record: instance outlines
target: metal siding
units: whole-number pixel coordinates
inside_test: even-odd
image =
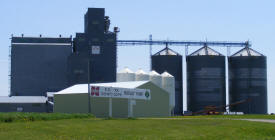
[[[136,100],[136,105],[133,106],[133,113],[134,117],[166,117],[171,116],[170,112],[169,103],[169,93],[164,90],[161,88],[155,85],[151,82],[149,82],[145,84],[138,87],[138,88],[143,89],[150,89],[151,93],[151,100]]]
[[[34,103],[36,104],[30,103],[3,103],[5,104],[1,103],[0,104],[0,112],[17,112],[17,107],[22,107],[23,109],[22,113],[23,112],[47,112],[49,111],[46,103]]]
[[[266,56],[236,56],[234,57],[229,57],[228,62],[229,60],[229,102],[232,103],[250,98],[251,101],[231,107],[229,111],[239,112],[243,112],[246,114],[267,114],[267,84],[266,61]]]
[[[214,106],[218,106],[225,105],[226,103],[225,77],[225,57],[223,56],[187,56],[186,60],[187,62],[187,109],[190,111],[195,112],[204,109],[204,107],[212,105]]]
[[[78,49],[80,50],[74,53],[69,56],[68,63],[68,79],[69,85],[87,83],[88,79],[88,72],[87,74],[88,66],[88,58],[90,61],[90,82],[92,83],[109,82],[115,82],[116,80],[116,64],[117,60],[116,56],[117,52],[116,41],[116,35],[113,33],[108,33],[110,34],[105,34],[105,36],[102,40],[102,42],[100,46],[100,54],[91,54],[90,46],[88,49]],[[77,48],[84,48],[87,46],[84,44],[80,44],[79,42],[79,45],[83,45],[85,46],[80,46]],[[84,73],[80,74],[74,71],[77,71],[80,70]],[[92,43],[92,45],[99,45],[96,43]]]
[[[81,52],[86,52],[88,51],[88,47],[86,37],[84,33],[76,33],[76,36],[73,40],[74,44],[73,47],[73,51],[74,53]]]
[[[92,70],[91,79],[92,77],[92,82],[100,83],[101,82],[115,82],[116,80],[116,63],[117,61],[116,56],[117,52],[116,43],[116,35],[114,34],[105,34],[104,40],[101,46],[99,55],[95,55],[97,54],[91,56],[92,61],[91,62]],[[108,40],[112,40],[113,41],[108,41]]]
[[[88,59],[90,62],[90,83],[111,82],[116,82],[116,71],[117,61],[116,54],[117,56],[116,38],[116,34],[111,32],[105,33],[104,32],[105,21],[104,20],[105,12],[103,8],[89,8],[85,16],[85,33],[77,33],[74,39],[74,53],[69,57],[68,68],[68,76],[69,80],[68,81],[70,85],[85,83],[87,83],[88,79]],[[91,54],[91,46],[100,46],[100,54]],[[84,72],[81,74],[76,74],[74,71],[78,69]]]
[[[56,113],[88,113],[88,94],[79,94],[75,93],[77,94],[55,94],[54,97],[54,105],[53,112]],[[95,113],[93,112],[92,112],[93,114]]]
[[[88,72],[87,74],[88,68],[88,59],[87,55],[82,55],[78,53],[72,53],[68,58],[68,70],[67,68],[68,85],[71,86],[77,84],[82,84],[87,83],[88,79]],[[91,68],[90,69],[91,71]]]
[[[182,70],[182,56],[178,55],[154,55],[151,57],[152,63],[152,70],[154,70],[159,73],[162,73],[166,71],[175,77],[175,108],[174,113],[180,115],[182,115],[183,111],[183,89]]]
[[[67,79],[66,75],[67,67],[67,58],[71,53],[71,45],[49,45],[51,46],[45,45],[14,45],[13,43],[11,50],[11,96],[46,96],[46,92],[56,92],[63,89],[67,87]]]
[[[92,38],[96,37],[101,38],[104,36],[104,32],[105,22],[104,20],[105,12],[104,8],[88,8],[88,10],[86,14],[85,15],[85,32],[88,36]]]
[[[71,38],[48,38],[40,37],[42,38],[36,37],[12,37],[12,43],[66,43],[70,44],[71,42]]]

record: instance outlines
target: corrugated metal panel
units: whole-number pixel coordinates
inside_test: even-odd
[[[225,57],[223,56],[209,54],[207,55],[200,55],[196,56],[193,55],[187,56],[186,60],[187,62],[187,110],[195,112],[204,109],[204,107],[209,106],[218,106],[225,105],[226,103],[225,77]]]
[[[243,112],[246,114],[267,114],[267,84],[266,61],[266,57],[262,55],[239,55],[244,53],[241,51],[228,59],[229,67],[229,102],[232,103],[242,100],[251,99],[250,101],[245,103],[230,107],[230,110],[236,112]]]
[[[46,103],[47,99],[46,97],[42,96],[13,96],[9,97],[7,96],[4,96],[0,97],[0,103]]]
[[[151,57],[152,63],[152,70],[154,70],[159,73],[162,73],[166,71],[175,77],[175,106],[174,113],[180,115],[182,115],[183,111],[183,89],[182,70],[182,56],[177,53],[177,55],[159,55],[159,52],[157,53]],[[165,49],[167,49],[172,50],[168,48],[166,48],[161,51],[166,51]],[[175,52],[174,50],[173,52]]]

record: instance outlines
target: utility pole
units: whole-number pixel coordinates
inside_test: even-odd
[[[149,51],[150,59],[150,67],[152,71],[152,61],[151,63],[152,59],[151,61],[152,57],[151,59],[152,55],[152,35],[150,33],[149,37],[150,45]]]
[[[88,73],[87,72],[88,78],[88,113],[91,113],[91,104],[90,97],[91,93],[90,82],[90,60],[88,55],[88,69],[87,67]]]

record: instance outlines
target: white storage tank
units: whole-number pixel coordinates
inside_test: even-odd
[[[162,78],[162,88],[168,92],[169,94],[169,104],[171,112],[173,112],[175,105],[175,80],[174,76],[173,76],[167,72],[166,71],[161,74]]]
[[[149,80],[156,85],[160,87],[162,87],[162,78],[160,74],[153,70],[149,73]]]
[[[141,69],[139,69],[135,74],[135,80],[138,81],[149,81],[149,74],[148,74]]]
[[[135,73],[128,68],[127,67],[125,68],[119,72],[117,74],[117,80],[115,81],[120,82],[135,81]]]

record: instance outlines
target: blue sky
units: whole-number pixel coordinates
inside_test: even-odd
[[[188,0],[164,0],[134,0],[130,1],[122,0],[109,1],[105,0],[0,0],[0,54],[0,96],[8,95],[9,87],[8,72],[9,74],[9,60],[8,55],[10,43],[9,39],[11,34],[19,36],[23,33],[27,36],[39,36],[39,34],[46,36],[56,37],[60,34],[64,36],[74,36],[75,32],[83,32],[84,28],[84,14],[88,7],[95,7],[106,8],[106,15],[110,16],[111,20],[111,27],[116,26],[120,27],[121,31],[118,37],[120,39],[148,39],[149,34],[153,34],[153,39],[186,40],[205,40],[230,41],[242,41],[251,40],[253,48],[267,56],[269,112],[275,112],[275,87],[273,86],[275,83],[275,65],[273,62],[275,59],[274,50],[275,22],[275,0],[226,0]],[[131,46],[129,47],[119,47],[118,52],[118,71],[126,66],[135,71],[139,68],[149,71],[149,51],[147,46]],[[184,47],[170,47],[184,55]],[[165,46],[155,46],[152,51],[156,52]],[[225,49],[213,48],[225,54]],[[197,47],[189,50],[190,51],[197,49]],[[232,53],[236,51],[236,49],[232,49]]]

